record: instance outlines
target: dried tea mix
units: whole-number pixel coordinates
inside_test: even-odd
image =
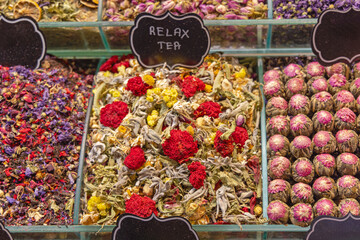
[[[0,8],[0,12],[9,18],[17,18],[25,16],[33,17],[36,21],[46,22],[65,21],[71,21],[88,22],[97,21],[98,0],[64,0],[60,1],[52,0],[7,0],[5,1],[1,1]]]
[[[260,172],[261,158],[259,121],[262,102],[258,83],[251,78],[251,70],[237,63],[235,59],[222,57],[217,55],[209,55],[198,69],[177,68],[171,71],[162,67],[154,69],[143,69],[132,56],[113,57],[103,64],[95,79],[94,100],[89,131],[83,194],[81,224],[114,224],[119,214],[130,213],[147,218],[153,213],[160,217],[181,216],[186,218],[193,224],[228,223],[239,224],[256,224],[263,223],[261,202],[261,176]]]
[[[0,150],[0,220],[7,225],[61,225],[72,224],[74,199],[81,143],[84,129],[84,123],[91,86],[93,79],[93,75],[81,75],[70,70],[58,63],[54,66],[49,61],[45,60],[46,67],[34,71],[21,66],[11,67],[0,67],[0,139],[1,143]]]

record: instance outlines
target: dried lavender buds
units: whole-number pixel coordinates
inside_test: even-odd
[[[91,75],[85,76],[66,70],[66,68],[54,67],[32,71],[23,67],[18,66],[9,68],[0,66],[1,85],[0,106],[0,139],[3,143],[0,147],[0,188],[1,192],[0,201],[0,219],[7,225],[46,225],[55,224],[59,225],[72,223],[75,188],[80,148],[84,127],[85,115],[93,77]]]
[[[260,151],[260,131],[259,127],[261,103],[259,84],[250,78],[250,70],[236,63],[235,59],[225,59],[215,55],[207,57],[201,67],[192,70],[181,68],[169,71],[165,68],[143,69],[131,56],[113,57],[103,64],[96,78],[96,85],[94,91],[94,103],[90,126],[84,183],[82,224],[114,224],[119,214],[132,213],[142,217],[153,213],[161,217],[178,216],[186,217],[193,224],[227,223],[240,224],[263,223],[261,204]]]
[[[357,10],[360,8],[360,4],[356,1],[336,0],[309,1],[297,0],[299,1],[289,0],[275,0],[273,3],[274,10],[274,14],[275,18],[280,19],[284,18],[285,19],[296,18],[294,19],[314,18],[318,18],[323,11],[330,9],[347,10],[352,7]]]

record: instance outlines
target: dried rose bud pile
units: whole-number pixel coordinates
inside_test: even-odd
[[[202,18],[209,20],[216,19],[251,19],[266,18],[267,12],[267,8],[266,1],[262,0],[257,1],[251,0],[233,1],[235,0],[225,1],[216,0],[214,1],[194,1],[184,0],[182,1],[166,0],[146,1],[126,0],[106,0],[105,7],[104,20],[115,21],[125,21],[134,20],[137,15],[144,12],[159,15],[163,14],[169,11],[175,15],[179,15],[189,13],[196,13]]]
[[[355,64],[351,72],[347,65],[340,63],[325,68],[317,62],[310,62],[305,65],[291,63],[284,67],[270,69],[264,73],[264,93],[267,98],[266,111],[268,119],[266,127],[268,136],[267,151],[269,161],[268,172],[272,180],[269,184],[269,192],[270,202],[268,211],[271,222],[287,224],[290,219],[293,224],[301,226],[309,226],[314,217],[321,215],[344,216],[350,211],[359,213],[359,204],[356,199],[360,198],[360,184],[357,176],[360,172],[359,149],[359,137],[357,133],[360,129],[360,78],[360,64]],[[283,201],[284,206],[276,208],[273,206],[282,206],[276,201]]]
[[[195,13],[205,20],[224,19],[234,20],[235,19],[243,20],[250,19],[267,19],[267,8],[266,1],[262,0],[247,0],[233,1],[235,0],[225,1],[218,0],[210,1],[195,1],[185,0],[181,1],[169,0],[153,0],[149,1],[127,0],[106,0],[103,19],[109,21],[133,21],[139,14],[144,12],[159,15],[163,14],[169,11],[175,15],[180,15],[188,13]],[[255,47],[254,43],[257,43],[257,30],[256,26],[208,26],[211,38],[212,48],[238,48],[246,46],[251,47]],[[109,42],[113,47],[122,48],[125,46],[129,46],[128,39],[130,28],[126,27],[119,28],[117,27],[110,27],[105,29]]]
[[[77,176],[80,148],[84,127],[85,115],[93,77],[92,75],[85,76],[59,68],[40,69],[33,71],[20,66],[8,68],[0,66],[0,168],[0,220],[7,225],[48,225],[52,224],[63,225],[72,223],[75,188],[75,183]]]
[[[250,73],[244,66],[237,64],[235,59],[226,59],[215,55],[207,57],[202,65],[197,69],[176,68],[170,71],[166,68],[144,69],[131,56],[113,57],[103,64],[96,78],[96,85],[94,91],[94,103],[90,126],[84,183],[82,224],[114,224],[119,214],[130,213],[147,217],[153,213],[159,217],[180,216],[186,217],[193,224],[227,223],[242,224],[263,223],[261,203],[260,149],[259,126],[261,103],[259,84],[250,78]]]

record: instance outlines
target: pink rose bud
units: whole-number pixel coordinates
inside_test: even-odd
[[[146,8],[147,7],[145,3],[140,3],[142,4],[137,5],[135,9],[137,12],[144,12]]]
[[[245,120],[244,116],[240,115],[239,115],[236,121],[237,126],[239,126],[239,127],[243,125]]]
[[[162,5],[165,11],[166,10],[170,10],[174,8],[175,6],[175,2],[171,1],[173,0],[167,0],[169,1],[165,1]]]
[[[183,9],[182,4],[181,3],[177,3],[174,8],[175,10],[181,13],[182,13]]]
[[[237,15],[235,14],[227,14],[223,16],[227,19],[231,19],[229,20],[233,19],[237,19]]]
[[[146,9],[145,12],[149,13],[153,13],[154,8],[154,4],[149,5]]]
[[[216,14],[209,14],[204,16],[206,17],[204,19],[208,20],[212,20],[216,18]]]
[[[223,5],[219,5],[216,7],[216,11],[221,14],[225,14],[227,10],[227,7]]]
[[[122,1],[120,4],[120,8],[124,10],[124,9],[128,9],[130,6],[130,5],[129,1],[125,0],[126,1]]]
[[[124,17],[128,18],[133,14],[133,10],[130,8],[129,8],[125,10],[124,13]]]

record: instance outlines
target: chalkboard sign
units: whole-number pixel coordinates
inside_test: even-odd
[[[342,218],[337,218],[330,216],[322,216],[315,218],[311,225],[311,227],[307,234],[306,240],[349,240],[356,239],[356,240],[360,239],[360,217],[352,215],[350,212],[349,214]]]
[[[131,28],[130,35],[130,45],[133,52],[142,66],[146,68],[151,68],[165,65],[171,69],[177,66],[190,68],[200,66],[210,49],[210,39],[208,30],[204,25],[200,16],[191,13],[179,16],[176,16],[168,12],[160,16],[155,16],[148,13],[143,13],[138,15],[135,20],[135,25]]]
[[[170,240],[199,240],[199,239],[196,233],[192,228],[191,224],[185,219],[181,217],[158,218],[153,214],[148,218],[143,218],[130,214],[124,214],[119,216],[116,227],[112,233],[112,240]]]
[[[312,50],[317,57],[317,60],[323,65],[328,66],[338,62],[342,62],[348,64],[354,63],[356,61],[360,60],[360,10],[356,10],[351,8],[347,11],[333,10],[328,10],[323,12],[318,19],[318,22],[315,26],[312,33]]]
[[[4,16],[0,16],[0,65],[6,66],[10,66],[21,65],[30,68],[35,69],[39,67],[42,59],[45,57],[46,49],[46,44],[45,39],[41,31],[39,30],[37,22],[31,17],[22,17],[14,20],[8,19]]]
[[[3,240],[13,240],[13,239],[10,233],[4,226],[1,221],[0,224],[0,239]]]

